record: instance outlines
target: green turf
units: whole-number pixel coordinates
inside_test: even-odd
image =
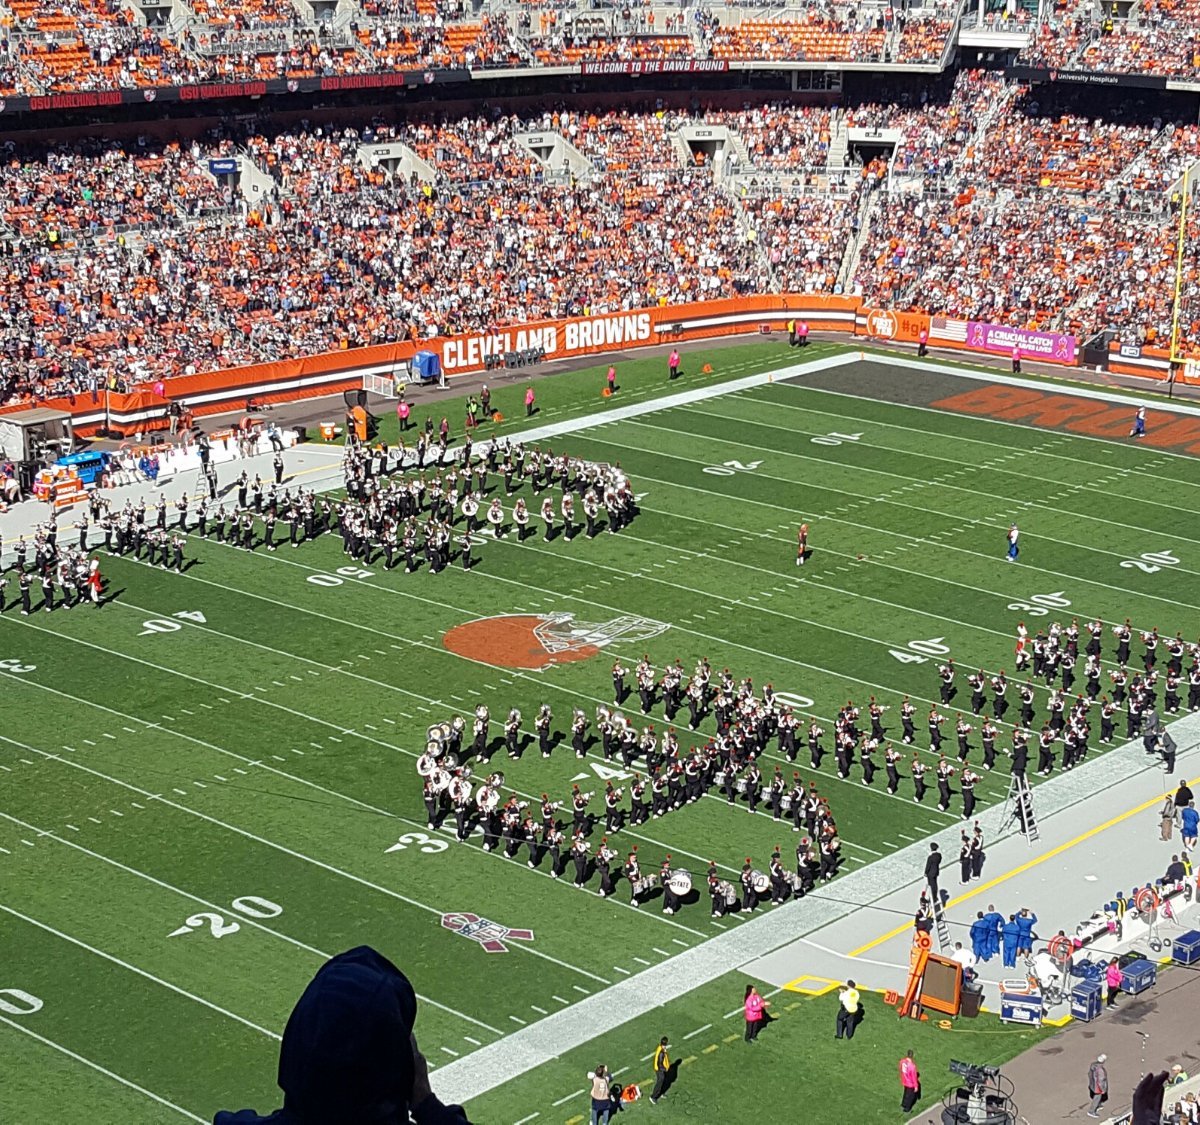
[[[573,708],[610,701],[607,658],[698,659],[813,700],[805,712],[828,718],[845,699],[936,698],[935,651],[943,645],[964,669],[1010,667],[1014,624],[1100,615],[1195,637],[1197,462],[1148,450],[870,401],[848,376],[849,397],[781,382],[563,437],[561,447],[576,455],[623,462],[643,500],[628,532],[572,542],[485,543],[472,573],[349,572],[335,536],[271,555],[194,542],[195,562],[182,577],[119,558],[103,560],[114,599],[104,610],[0,617],[0,657],[32,670],[3,672],[5,722],[0,730],[0,987],[26,990],[45,1006],[0,1025],[11,1058],[38,1060],[52,1089],[27,1077],[5,1091],[14,1120],[44,1120],[43,1107],[87,1107],[87,1121],[168,1121],[173,1111],[12,1027],[17,1024],[205,1119],[218,1108],[273,1105],[275,1039],[299,991],[325,955],[368,941],[403,965],[424,999],[418,1034],[433,1064],[445,1063],[631,974],[720,933],[701,903],[672,918],[581,893],[547,875],[427,831],[414,764],[429,723],[488,701],[494,714],[549,702],[563,731]],[[910,1033],[879,1011],[853,1045],[854,1071],[841,1070],[825,1041],[830,1000],[805,1001],[767,1037],[745,1077],[766,1093],[793,1059],[808,1089],[851,1087],[865,1121],[898,1117],[894,1064]],[[504,613],[556,611],[594,622],[639,615],[671,626],[654,639],[541,673],[486,668],[445,651],[442,633],[463,621]],[[790,828],[713,798],[617,838],[653,869],[667,852],[698,876],[710,857],[731,874],[748,854],[762,865],[775,844],[792,849]],[[815,777],[837,816],[851,870],[960,818],[958,797],[947,814],[912,802],[907,776],[897,797],[834,776],[830,758]],[[480,1121],[519,1120],[578,1088],[582,1070],[604,1057],[633,1066],[660,1032],[652,1015],[480,1099]],[[717,1105],[726,1120],[751,1119],[737,1092],[742,1047],[719,1045],[682,1071],[672,1115]],[[519,793],[565,796],[581,767],[564,743],[551,758],[494,759]],[[924,1027],[919,1042],[929,1090],[948,1053],[1001,1059],[1028,1041],[1018,1033],[983,1035],[967,1047]],[[439,925],[448,911],[470,911],[536,934],[497,958]],[[678,999],[669,1032],[677,1037],[735,1006],[741,987],[733,980]],[[560,419],[596,408],[596,372],[551,379],[538,394]],[[621,374],[629,394],[667,391],[665,377],[630,365]],[[803,571],[794,566],[794,526],[810,521],[814,554]],[[1002,540],[1010,518],[1022,525],[1021,565],[1005,565]],[[1004,797],[1004,759],[979,789],[985,804]],[[1153,550],[1179,560],[1150,571],[1123,565]],[[779,363],[787,349],[765,344],[750,364]],[[812,442],[833,433],[862,435],[837,445]],[[804,750],[796,768],[812,779]]]
[[[707,1120],[747,1121],[894,1122],[908,1120],[901,1112],[898,1061],[911,1048],[921,1073],[923,1094],[918,1110],[940,1103],[942,1094],[958,1085],[947,1064],[955,1057],[983,1065],[1003,1063],[1051,1033],[1046,1029],[1001,1027],[989,1018],[918,1022],[901,1018],[875,993],[864,993],[864,1016],[852,1040],[835,1040],[837,992],[811,998],[792,992],[767,992],[770,1018],[753,1045],[745,1042],[741,1003],[748,978],[732,973],[630,1022],[602,1040],[563,1055],[520,1084],[515,1083],[476,1100],[467,1107],[479,1122],[518,1121],[541,1106],[540,1120],[577,1123],[591,1109],[586,1074],[604,1063],[622,1085],[637,1085],[643,1098],[628,1108],[630,1121],[649,1114],[668,1122]],[[649,1056],[664,1034],[671,1040],[672,1082],[656,1107],[648,1106],[653,1080]]]

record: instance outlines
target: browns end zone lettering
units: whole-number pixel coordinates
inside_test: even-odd
[[[704,59],[663,59],[604,62],[585,62],[581,64],[581,75],[614,75],[618,74],[637,75],[650,75],[680,73],[727,72],[729,68],[728,60]]]
[[[255,96],[264,96],[267,92],[267,83],[263,81],[252,82],[202,85],[181,87],[179,92],[181,100],[203,100],[213,98],[221,98]]]
[[[34,110],[84,108],[122,104],[122,93],[118,90],[112,91],[98,91],[29,97],[29,109]]]

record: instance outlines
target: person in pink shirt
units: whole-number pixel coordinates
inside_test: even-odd
[[[753,984],[747,984],[744,1000],[744,1011],[746,1027],[744,1039],[748,1042],[754,1042],[765,1019],[765,1009],[770,1006],[769,1002],[764,1001]]]
[[[902,1100],[901,1107],[904,1112],[911,1112],[920,1097],[920,1081],[919,1072],[913,1057],[913,1052],[910,1048],[905,1057],[899,1061],[899,1073],[902,1090]]]
[[[1011,353],[1012,365],[1012,372],[1017,374],[1021,373],[1021,360],[1022,356],[1020,346],[1014,346]]]
[[[669,372],[669,379],[673,380],[678,376],[680,367],[680,357],[677,348],[673,348],[670,354],[668,362]]]
[[[535,395],[532,385],[529,385],[526,390],[524,399],[527,417],[531,417],[535,409]]]
[[[399,425],[399,430],[402,432],[406,431],[409,426],[410,405],[402,398],[397,405],[396,409]]]
[[[1105,974],[1107,989],[1106,1007],[1114,1007],[1118,994],[1123,983],[1123,974],[1118,960],[1114,957],[1106,967]]]
[[[610,394],[615,393],[617,389],[616,380],[616,370],[615,365],[610,365],[607,372],[606,380],[607,388]]]

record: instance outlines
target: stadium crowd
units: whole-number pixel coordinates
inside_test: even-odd
[[[963,71],[953,81],[840,107],[750,102],[739,108],[669,107],[582,112],[561,106],[521,115],[492,110],[348,127],[271,125],[266,118],[234,122],[193,141],[8,143],[4,149],[0,297],[1,401],[85,392],[118,377],[132,382],[366,344],[486,329],[507,323],[777,290],[853,293],[876,305],[1090,334],[1112,324],[1137,343],[1167,338],[1170,328],[1181,173],[1200,157],[1200,128],[1124,110],[1093,119],[1074,105],[1041,106],[1035,94],[988,73]],[[206,167],[211,157],[241,158],[257,166],[269,188],[253,203]],[[592,170],[543,164],[518,139],[526,132],[560,133]],[[423,180],[360,159],[361,145],[405,144]],[[722,167],[678,130],[702,123],[731,130]],[[1184,340],[1200,339],[1197,281],[1190,267],[1184,282]]]

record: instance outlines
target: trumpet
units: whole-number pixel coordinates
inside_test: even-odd
[[[552,813],[557,812],[561,807],[562,802],[557,801],[553,802],[547,802],[542,811]]]

